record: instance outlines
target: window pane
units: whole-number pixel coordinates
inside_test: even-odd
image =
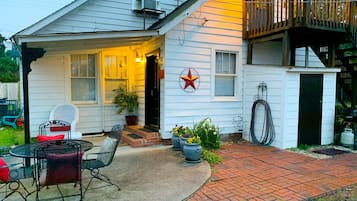
[[[95,77],[95,55],[91,54],[92,55],[88,55],[88,77]]]
[[[224,77],[216,76],[215,81],[215,95],[218,96],[234,96],[234,77]]]
[[[127,88],[126,81],[127,80],[106,80],[105,91],[105,99],[108,101],[112,101],[114,98],[115,94],[114,90],[119,88],[119,86],[124,88],[125,89]]]
[[[74,77],[78,76],[79,72],[78,74],[79,64],[79,56],[77,55],[72,55],[71,58],[71,75]]]
[[[216,73],[221,73],[222,71],[222,53],[218,52],[216,54]]]
[[[229,69],[229,73],[231,74],[235,74],[236,72],[236,54],[230,54],[230,58],[229,65],[230,63]]]
[[[94,101],[96,100],[95,89],[95,79],[86,79],[76,78],[72,78],[72,86],[71,84],[72,100],[75,101]]]
[[[79,71],[80,73],[80,77],[87,77],[87,73],[88,61],[88,56],[86,55],[81,55],[80,58],[80,67]]]
[[[227,74],[230,73],[229,68],[230,68],[229,61],[229,54],[227,53],[223,53],[222,64],[222,71],[219,73],[223,73]]]

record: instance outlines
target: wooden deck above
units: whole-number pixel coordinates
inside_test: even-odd
[[[356,29],[357,25],[357,2],[350,1],[324,0],[321,1],[317,0],[247,0],[245,3],[245,13],[244,17],[245,27],[245,39],[254,39],[275,34],[280,33],[286,30],[301,28],[306,28],[324,31],[338,32],[345,33],[349,33],[356,41],[357,39]]]

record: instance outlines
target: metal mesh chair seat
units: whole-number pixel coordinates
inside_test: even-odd
[[[96,169],[100,168],[105,167],[105,165],[102,161],[94,159],[87,159],[89,160],[85,159],[87,160],[83,160],[82,165],[82,169]]]
[[[115,154],[116,150],[121,138],[122,129],[123,129],[122,125],[116,125],[112,128],[111,132],[107,135],[102,144],[100,151],[97,153],[90,153],[86,155],[86,160],[85,158],[82,162],[82,169],[85,170],[89,170],[91,175],[91,177],[88,184],[85,189],[84,193],[86,192],[93,181],[93,179],[96,179],[106,183],[115,186],[120,191],[120,187],[116,184],[111,181],[108,177],[100,172],[100,168],[101,169],[110,165],[111,164]]]

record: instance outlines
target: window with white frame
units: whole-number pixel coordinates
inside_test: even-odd
[[[92,102],[96,101],[96,54],[77,54],[75,55],[71,55],[71,95],[72,101],[85,102]]]
[[[225,51],[216,51],[215,60],[215,90],[214,95],[216,96],[231,97],[235,96],[237,77],[237,53],[233,52]]]
[[[105,89],[105,101],[108,102],[112,102],[114,98],[115,94],[115,90],[120,87],[127,89],[127,57],[125,56],[110,55],[106,55],[105,54],[103,63],[104,67],[104,71]]]

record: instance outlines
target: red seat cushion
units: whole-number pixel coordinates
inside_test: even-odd
[[[44,136],[38,135],[37,138],[38,142],[40,142],[52,140],[63,140],[65,135],[66,134],[57,134],[59,135],[49,136]]]
[[[3,158],[0,158],[0,180],[4,182],[8,182],[9,180],[9,178],[10,172],[6,162],[5,162]]]
[[[51,126],[50,129],[51,132],[62,131],[68,131],[72,128],[69,126]]]
[[[50,185],[64,183],[80,181],[81,179],[81,164],[83,152],[73,152],[75,153],[59,154],[48,154],[47,161],[47,170],[42,172],[40,180],[41,185]]]

